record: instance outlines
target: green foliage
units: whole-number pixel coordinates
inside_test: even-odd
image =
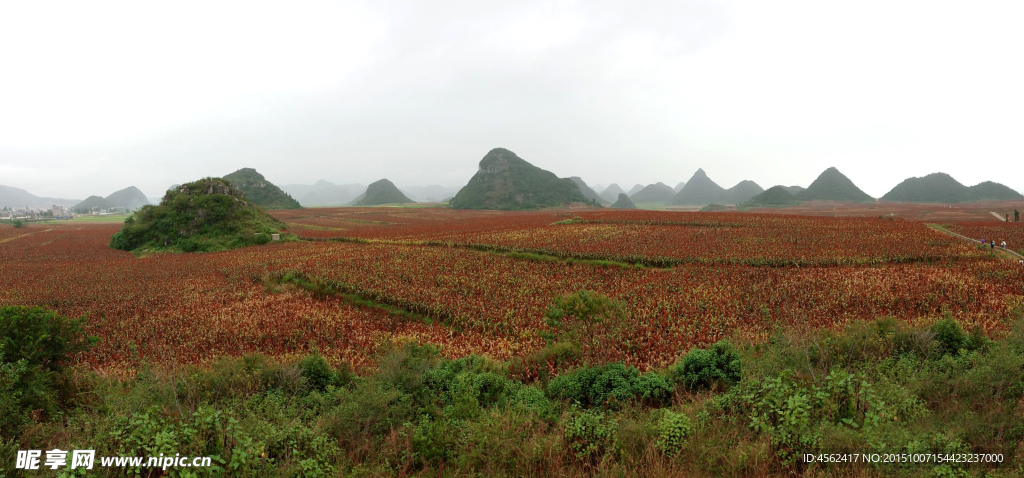
[[[348,385],[354,380],[355,376],[347,364],[343,364],[342,368],[336,370],[330,366],[326,359],[316,352],[302,359],[297,365],[307,383],[312,389],[320,391],[325,391],[330,387],[343,387]]]
[[[566,400],[584,407],[602,407],[617,408],[632,400],[638,400],[658,404],[665,403],[671,396],[673,388],[668,380],[662,375],[656,372],[640,373],[635,367],[628,367],[621,363],[614,363],[603,366],[585,367],[570,373],[558,376],[548,383],[548,394],[553,398]]]
[[[578,460],[591,463],[602,460],[613,448],[613,441],[616,428],[615,422],[602,411],[584,410],[570,413],[564,424],[564,435],[569,449]]]
[[[121,250],[173,250],[185,252],[214,251],[270,242],[270,234],[278,233],[285,228],[284,224],[267,214],[244,197],[241,192],[220,179],[207,178],[183,186],[167,193],[159,205],[146,205],[125,220],[121,230],[110,239],[109,247]]]
[[[934,173],[921,177],[914,177],[904,180],[883,196],[880,200],[895,202],[952,203],[986,200],[1004,200],[1021,199],[1021,194],[1001,184],[988,181],[969,187],[960,183],[946,173]]]
[[[741,378],[741,357],[733,345],[727,341],[718,341],[708,349],[693,349],[685,357],[682,362],[676,365],[672,371],[672,375],[677,383],[681,383],[691,390],[710,387],[720,383],[731,385],[739,382]]]
[[[63,401],[62,373],[74,354],[85,351],[96,343],[96,338],[88,337],[83,331],[84,319],[69,319],[39,307],[1,307],[0,312],[0,367],[0,436],[9,437],[18,432],[25,423],[30,411],[40,411],[47,417],[59,416]]]
[[[794,196],[783,186],[773,186],[743,204],[746,207],[759,206],[763,205],[768,206],[776,206],[794,204],[798,202]]]
[[[621,304],[598,292],[584,290],[573,294],[569,294],[556,298],[546,312],[547,324],[555,335],[549,336],[549,340],[558,337],[565,337],[571,339],[577,339],[581,333],[589,329],[596,324],[601,324],[608,328],[616,329],[626,317]]]
[[[669,456],[674,456],[679,454],[683,447],[685,440],[691,431],[691,423],[689,417],[681,413],[674,412],[671,410],[665,410],[657,425],[658,435],[656,445],[662,452]]]
[[[22,220],[18,219],[17,219],[12,222],[12,226],[15,228],[21,228],[24,226],[24,222]]]
[[[525,210],[559,206],[574,202],[589,202],[571,179],[563,179],[548,171],[538,168],[516,156],[513,152],[502,148],[494,148],[480,162],[478,171],[449,203],[452,208],[461,209],[480,209]]]
[[[853,182],[835,168],[831,167],[820,174],[808,188],[796,194],[795,198],[800,201],[819,200],[862,202],[874,200],[870,196],[857,187]]]

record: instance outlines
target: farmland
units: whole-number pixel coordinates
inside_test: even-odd
[[[1024,268],[918,222],[899,219],[816,217],[762,214],[570,209],[533,212],[456,211],[440,208],[345,208],[274,211],[301,240],[206,253],[129,253],[107,247],[118,225],[77,223],[0,227],[0,306],[39,306],[68,317],[85,317],[84,332],[99,339],[93,347],[74,356],[76,370],[145,389],[153,369],[172,377],[210,373],[210,381],[257,354],[282,368],[321,355],[331,367],[365,377],[331,400],[363,400],[358,383],[383,383],[398,376],[394,364],[428,363],[441,368],[481,359],[485,370],[502,370],[505,390],[538,387],[559,404],[549,380],[570,380],[587,367],[623,367],[645,377],[670,377],[688,354],[736,343],[745,361],[741,391],[768,380],[797,380],[823,387],[837,379],[823,364],[847,363],[846,371],[879,378],[932,369],[931,362],[893,362],[901,350],[944,350],[930,344],[938,323],[974,334],[962,341],[966,362],[1017,363],[982,354],[987,340],[1016,340],[1015,325],[1024,314]],[[886,404],[865,405],[849,419],[865,423],[873,406],[906,416],[937,413],[928,431],[961,426],[969,450],[1011,453],[1018,439],[988,437],[987,419],[968,425],[951,425],[953,413],[981,402],[952,400],[915,379],[863,378],[888,391]],[[411,440],[412,455],[389,448],[387,433],[411,433],[454,413],[417,404],[437,416],[421,424],[413,414],[359,439],[339,430],[337,463],[379,465],[384,475],[444,468],[462,451],[429,455]],[[762,476],[792,465],[797,446],[769,438],[740,420],[731,439],[702,434],[710,442],[748,447],[749,461],[704,463],[723,474]],[[621,428],[631,420],[663,420],[665,405],[713,421],[754,410],[745,397],[726,413],[711,395],[692,394],[684,387],[627,405],[606,406]],[[651,440],[642,451],[588,452],[525,460],[517,473],[559,474],[635,469],[659,447]],[[482,416],[530,421],[534,440],[556,440],[550,428],[564,426],[546,413],[578,418],[569,405],[543,405],[557,410],[522,416],[491,408],[458,418],[461,428]],[[1019,228],[990,221],[949,225],[961,234],[1003,234],[1015,243]],[[1008,421],[1018,395],[1012,388],[971,392],[1008,400],[1004,408],[971,411],[996,421]],[[884,342],[855,349],[835,349],[872,329]],[[594,299],[603,308],[603,320],[589,320],[577,305]],[[71,423],[33,438],[94,433]],[[657,459],[665,474],[683,473],[682,462]],[[799,380],[777,372],[799,362]],[[692,461],[722,455],[694,448]],[[858,429],[848,439],[860,445],[870,431]],[[378,454],[409,468],[396,469],[377,461]],[[552,315],[556,305],[571,312]]]

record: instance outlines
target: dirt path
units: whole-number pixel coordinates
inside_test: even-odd
[[[939,232],[959,238],[977,245],[981,245],[977,239],[970,238],[946,229],[940,225],[936,224],[927,224],[928,227]],[[1006,249],[998,247],[993,250],[999,256],[1009,260],[1024,260],[1024,256],[1010,249]]]
[[[990,213],[994,216],[1000,221],[1006,222],[1006,218],[1003,216],[995,212],[990,211]]]

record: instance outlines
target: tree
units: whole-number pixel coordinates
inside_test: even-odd
[[[1019,222],[1019,211],[1015,209],[1014,214],[1014,222]]]

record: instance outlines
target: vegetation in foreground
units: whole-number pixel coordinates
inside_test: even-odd
[[[282,233],[286,228],[285,224],[272,217],[245,197],[242,192],[220,178],[205,178],[168,191],[158,206],[147,205],[126,219],[122,228],[110,239],[110,248],[130,251],[172,251],[187,252],[223,250],[257,244],[266,244],[272,240],[272,234],[281,234],[282,239],[290,239],[291,235]]]
[[[734,346],[725,341],[689,352],[668,368],[644,373],[620,363],[582,364],[570,329],[533,355],[501,363],[477,356],[445,360],[434,347],[405,343],[380,352],[376,369],[362,376],[317,354],[291,361],[256,356],[226,358],[210,367],[143,367],[134,378],[119,380],[66,367],[75,353],[91,345],[77,320],[68,320],[39,308],[0,308],[0,329],[4,336],[0,385],[0,434],[6,457],[19,449],[96,448],[98,456],[176,454],[214,457],[215,473],[230,476],[776,476],[1021,476],[1017,452],[1024,430],[1021,402],[1024,391],[1024,328],[992,341],[978,331],[966,332],[950,318],[916,329],[890,319],[853,324],[841,332],[779,332],[767,343]],[[804,453],[1002,454],[1002,464],[805,464]],[[596,294],[582,293],[564,297],[552,305],[548,319],[560,323],[571,314],[579,324],[612,320],[619,306]],[[549,369],[567,369],[557,377],[524,372]],[[171,476],[187,476],[184,470],[170,470]],[[0,462],[8,470],[14,458]],[[128,473],[152,474],[145,468]]]

